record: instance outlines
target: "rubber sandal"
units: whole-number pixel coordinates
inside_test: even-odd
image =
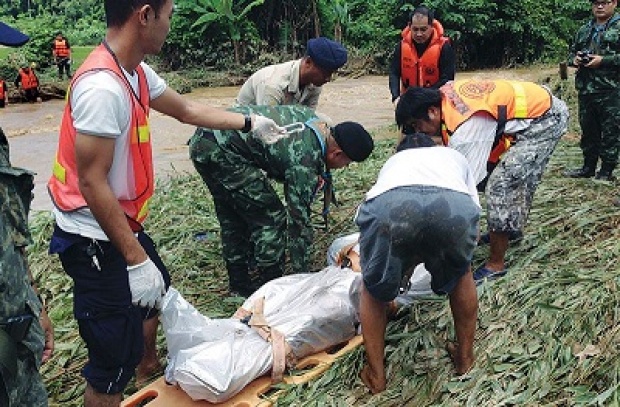
[[[473,273],[473,277],[476,285],[482,284],[485,280],[493,280],[503,276],[507,274],[508,270],[506,269],[499,271],[494,271],[487,268],[483,266],[481,266]]]

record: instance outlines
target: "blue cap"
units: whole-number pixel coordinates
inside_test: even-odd
[[[307,44],[307,55],[320,67],[330,71],[334,71],[343,66],[347,61],[347,50],[339,43],[323,37],[317,37],[309,40]]]
[[[4,23],[0,22],[0,44],[2,45],[16,47],[23,45],[29,40],[28,36],[13,28],[9,26]]]

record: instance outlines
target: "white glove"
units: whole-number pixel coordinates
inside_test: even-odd
[[[276,122],[271,119],[261,115],[254,114],[252,117],[252,126],[251,130],[254,134],[256,136],[263,140],[266,144],[271,144],[287,136],[285,129],[277,125]]]
[[[160,308],[162,298],[165,294],[165,284],[161,272],[149,257],[145,261],[139,264],[127,267],[130,291],[132,295],[132,304],[147,308]]]

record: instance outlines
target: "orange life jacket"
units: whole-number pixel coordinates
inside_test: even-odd
[[[449,82],[440,88],[442,95],[442,139],[444,145],[448,145],[450,137],[460,125],[472,116],[475,112],[485,111],[492,115],[498,122],[494,144],[488,161],[496,163],[512,144],[514,137],[504,133],[506,121],[514,119],[531,119],[539,117],[546,113],[551,107],[552,99],[550,92],[545,88],[534,83],[505,80],[473,81],[468,80],[458,80]]]
[[[136,95],[110,51],[103,43],[91,53],[78,70],[72,80],[67,94],[68,96],[61,125],[58,147],[52,175],[48,183],[48,189],[55,205],[60,210],[66,212],[73,211],[88,206],[79,189],[75,152],[75,140],[76,134],[71,115],[70,91],[72,86],[87,72],[106,70],[115,74],[124,85],[131,101],[130,112],[131,112],[129,140],[129,153],[127,159],[128,172],[125,177],[117,182],[113,179],[108,180],[119,202],[128,218],[128,222],[134,231],[141,230],[141,223],[148,214],[148,203],[154,192],[154,180],[151,139],[148,120],[150,96],[145,74],[141,66],[136,67],[139,83],[139,95]]]
[[[5,81],[1,79],[0,80],[0,100],[2,100],[2,102],[5,98]]]
[[[21,80],[21,85],[24,90],[33,89],[39,87],[38,79],[32,68],[29,68],[28,72],[24,71],[24,69],[20,67],[19,73]]]
[[[437,20],[433,20],[432,27],[433,33],[430,42],[427,47],[422,56],[418,56],[417,51],[411,37],[411,29],[408,25],[401,33],[401,95],[409,86],[418,86],[429,87],[436,83],[440,79],[439,61],[441,50],[444,44],[450,41],[448,37],[444,36],[444,30],[441,24]]]
[[[67,45],[67,41],[64,38],[59,40],[55,39],[54,42],[54,55],[58,57],[64,58],[68,57],[70,53],[70,49]]]

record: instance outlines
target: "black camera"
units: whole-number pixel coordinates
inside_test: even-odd
[[[593,58],[590,54],[591,54],[591,51],[586,49],[586,50],[577,51],[577,55],[578,63],[584,65],[588,64]]]

